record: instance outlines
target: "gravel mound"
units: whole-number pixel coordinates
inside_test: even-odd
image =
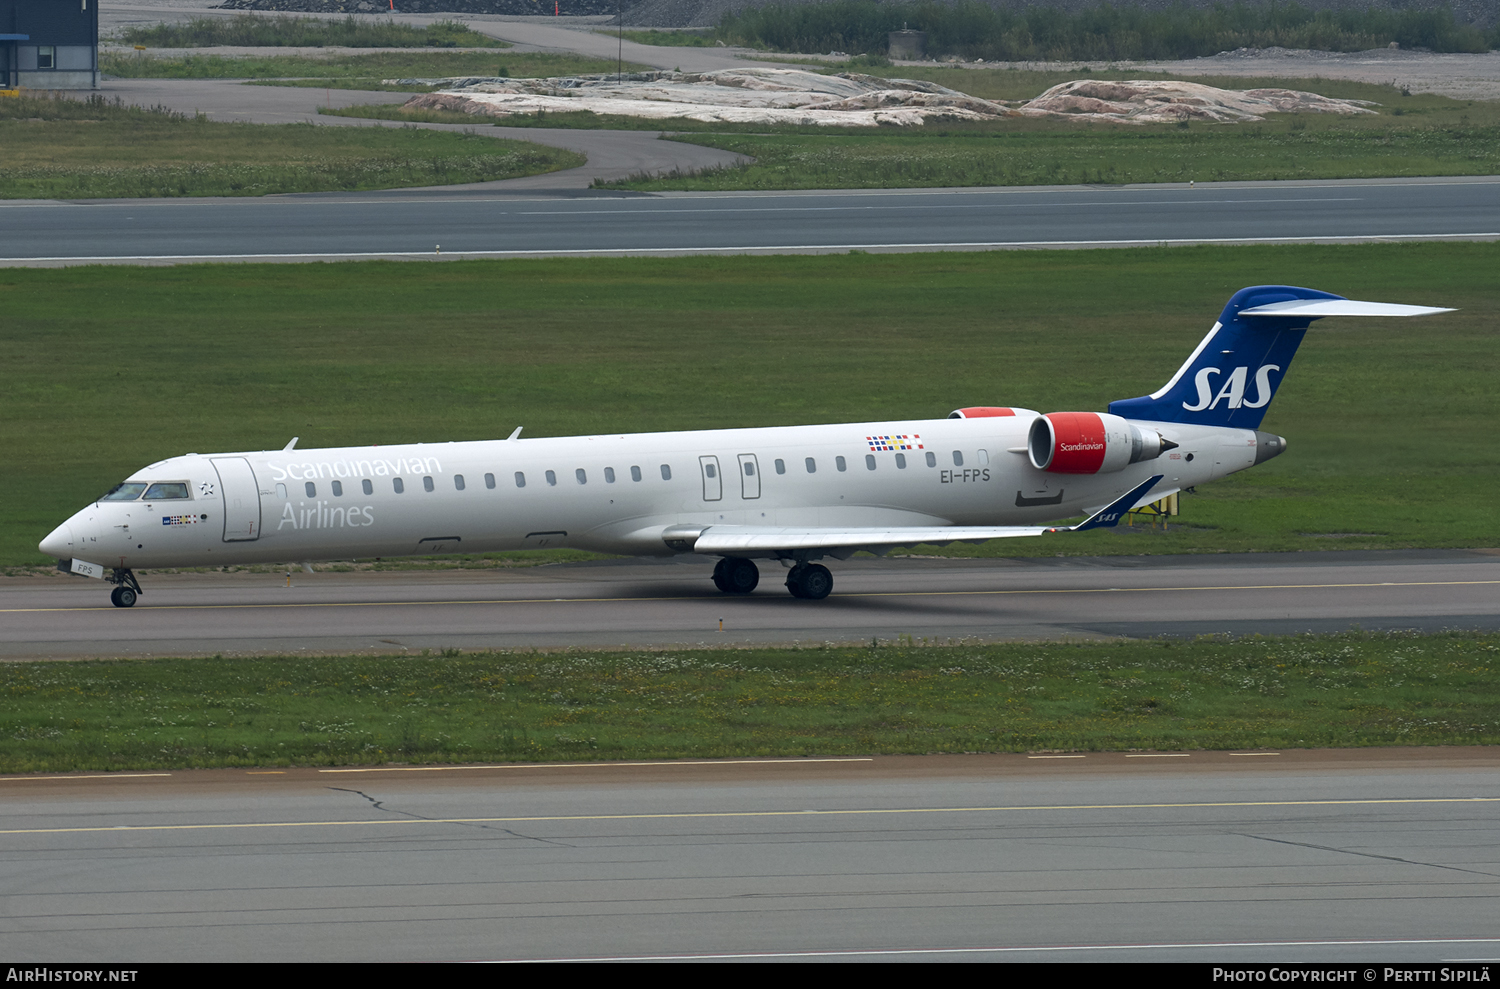
[[[799,69],[757,67],[718,70],[704,73],[657,72],[534,79],[385,80],[389,85],[436,84],[444,91],[412,97],[405,107],[501,118],[551,112],[586,111],[648,119],[812,126],[920,126],[930,120],[991,120],[1006,117],[1091,120],[1130,124],[1190,121],[1230,123],[1261,120],[1270,112],[1371,113],[1363,101],[1339,100],[1287,89],[1226,90],[1184,81],[1073,81],[1053,87],[1036,99],[1012,105],[980,99],[930,82],[845,73],[829,76]]]

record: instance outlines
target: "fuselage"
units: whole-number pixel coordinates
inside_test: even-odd
[[[1157,459],[1098,474],[1058,474],[1034,467],[1026,454],[1027,432],[1037,414],[1018,408],[1012,416],[295,450],[190,454],[161,461],[134,473],[120,489],[79,511],[41,543],[41,550],[60,559],[81,559],[116,569],[303,562],[560,547],[635,555],[671,555],[663,530],[682,525],[833,526],[1040,525],[1099,508],[1154,474],[1165,475],[1152,497],[1224,476],[1257,462],[1255,430],[1176,423],[1140,422],[1177,446]]]

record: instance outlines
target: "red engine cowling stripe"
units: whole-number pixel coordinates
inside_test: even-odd
[[[1054,455],[1047,469],[1050,472],[1072,474],[1093,474],[1098,472],[1104,460],[1106,451],[1106,439],[1104,425],[1098,413],[1050,413],[1046,417],[1052,424],[1055,439]]]

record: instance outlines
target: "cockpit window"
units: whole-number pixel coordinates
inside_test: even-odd
[[[99,500],[110,501],[127,501],[137,499],[148,485],[143,483],[125,482],[116,485]]]
[[[190,498],[188,486],[185,482],[159,482],[151,484],[145,493],[144,499],[149,501],[158,500],[184,500]]]

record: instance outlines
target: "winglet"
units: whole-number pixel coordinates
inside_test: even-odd
[[[1071,531],[1081,531],[1099,527],[1114,527],[1123,516],[1134,508],[1147,493],[1162,479],[1164,475],[1156,475],[1130,491],[1110,505],[1096,513],[1083,522],[1075,526],[1054,528],[1047,530],[1052,532]]]
[[[524,427],[518,426],[508,438],[508,441],[517,441]]]
[[[283,452],[288,452],[293,450],[299,438],[294,436],[288,444],[283,448]]]

